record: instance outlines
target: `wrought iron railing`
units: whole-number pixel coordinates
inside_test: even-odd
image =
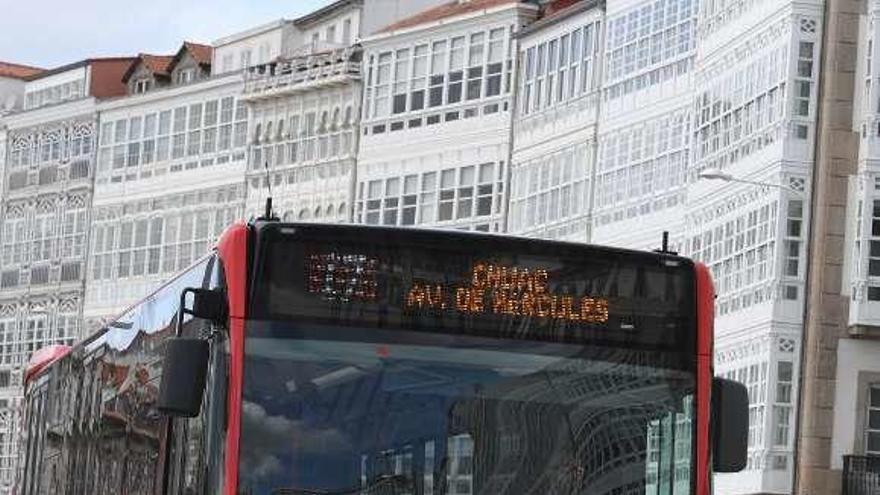
[[[844,463],[842,477],[842,495],[880,495],[880,456],[844,456]]]

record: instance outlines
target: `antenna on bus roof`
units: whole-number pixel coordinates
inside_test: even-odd
[[[655,252],[664,254],[677,255],[678,253],[669,249],[669,231],[663,231],[662,236],[662,242],[661,249],[655,251]]]
[[[257,220],[272,221],[278,221],[279,219],[273,215],[272,206],[273,199],[272,188],[272,183],[271,178],[269,172],[269,165],[268,160],[264,162],[264,166],[266,177],[266,181],[268,189],[268,195],[266,199],[264,216]]]

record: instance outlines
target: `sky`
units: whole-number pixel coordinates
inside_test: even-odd
[[[139,53],[175,53],[183,40],[210,44],[213,40],[284,17],[290,19],[298,17],[330,3],[330,0],[37,0],[0,0],[0,61],[51,68],[91,57],[108,56],[127,56]]]

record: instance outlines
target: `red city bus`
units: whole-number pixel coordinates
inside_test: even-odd
[[[712,472],[736,472],[744,467],[748,400],[743,385],[712,378],[713,288],[706,267],[670,253],[650,253],[486,234],[258,221],[229,227],[211,253],[89,338],[70,348],[51,347],[35,355],[27,372],[17,494],[214,494],[235,495],[304,494],[710,494]]]

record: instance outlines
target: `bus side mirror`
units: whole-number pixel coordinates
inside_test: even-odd
[[[181,299],[181,308],[183,308],[184,312],[192,315],[197,318],[204,319],[219,324],[225,320],[227,303],[224,293],[216,290],[189,288],[184,290],[183,297],[190,292],[193,294],[192,305],[192,309],[185,309],[185,299]]]
[[[745,468],[747,459],[748,427],[748,410],[749,402],[747,389],[742,383],[720,378],[713,378],[711,402],[712,408],[711,424],[712,438],[713,468],[714,472],[727,473],[738,472]]]
[[[204,393],[209,356],[209,344],[207,340],[181,337],[167,340],[166,345],[160,389],[158,399],[157,408],[161,413],[174,417],[195,417],[199,414]]]

